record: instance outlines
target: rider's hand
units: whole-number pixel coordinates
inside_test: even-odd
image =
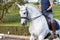
[[[49,10],[45,10],[44,12],[43,10],[43,13],[47,13],[48,11]]]

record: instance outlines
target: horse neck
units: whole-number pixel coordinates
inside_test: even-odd
[[[35,7],[33,5],[29,5],[28,4],[27,9],[31,17],[32,18],[42,15],[40,11]]]

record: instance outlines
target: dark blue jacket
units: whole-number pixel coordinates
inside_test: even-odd
[[[42,12],[47,10],[49,8],[50,4],[49,0],[41,0],[41,2]],[[49,10],[48,11],[48,12],[52,12],[52,9],[51,9]]]

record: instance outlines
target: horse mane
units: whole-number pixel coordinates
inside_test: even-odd
[[[27,8],[33,8],[31,9],[35,11],[33,12],[37,12],[41,14],[40,10],[34,5],[32,4],[25,4]]]

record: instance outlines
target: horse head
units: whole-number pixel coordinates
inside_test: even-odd
[[[25,5],[21,5],[16,2],[15,3],[20,9],[19,13],[21,18],[21,23],[24,27],[26,25],[27,21],[27,15],[26,6]]]

